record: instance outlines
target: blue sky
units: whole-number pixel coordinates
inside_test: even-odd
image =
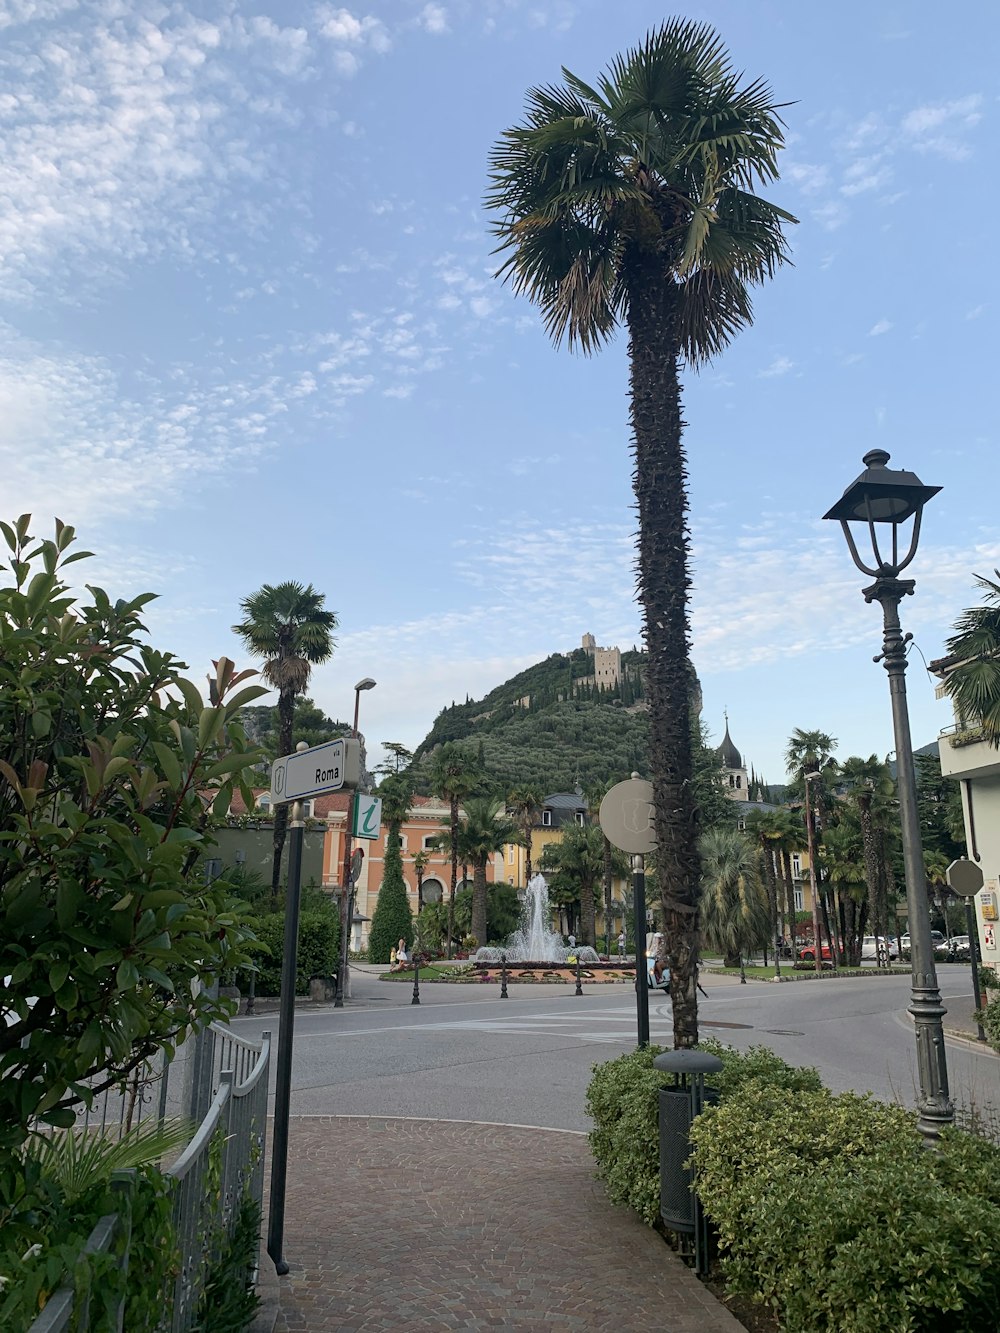
[[[557,79],[562,64],[588,80],[671,11],[625,0],[372,0],[355,4],[0,0],[0,465],[4,515],[62,516],[100,558],[80,570],[119,595],[158,591],[149,619],[154,642],[181,654],[201,679],[212,656],[241,656],[231,631],[240,598],[266,581],[312,580],[341,619],[336,658],[315,673],[312,694],[331,714],[349,717],[356,679],[375,676],[360,719],[370,741],[419,742],[444,704],[484,693],[518,670],[593,633],[600,644],[637,644],[624,342],[588,360],[549,345],[535,310],[496,282],[483,200],[488,151],[501,130],[520,119],[526,88]],[[793,727],[821,728],[839,739],[841,756],[893,748],[877,611],[867,605],[837,526],[819,521],[876,445],[944,491],[928,509],[904,625],[930,660],[973,593],[973,576],[1000,564],[996,403],[997,9],[974,0],[949,4],[718,0],[683,12],[716,24],[739,66],[768,80],[787,107],[788,145],[773,198],[802,219],[792,236],[795,262],[756,298],[757,323],[706,371],[685,377],[694,551],[694,652],[709,724],[719,737],[728,707],[733,738],[760,772],[780,781],[784,744]],[[909,683],[916,744],[949,722],[914,651]]]

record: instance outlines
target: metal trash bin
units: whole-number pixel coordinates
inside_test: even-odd
[[[724,1066],[718,1057],[701,1051],[681,1049],[660,1054],[653,1059],[654,1069],[674,1074],[674,1085],[659,1091],[660,1199],[660,1213],[665,1226],[685,1236],[693,1236],[696,1266],[699,1273],[705,1273],[707,1265],[707,1236],[703,1217],[693,1185],[693,1171],[685,1165],[690,1153],[690,1130],[692,1122],[706,1104],[717,1101],[717,1094],[711,1089],[705,1090],[704,1079],[706,1074],[719,1072]]]

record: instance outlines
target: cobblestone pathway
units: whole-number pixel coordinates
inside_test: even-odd
[[[292,1117],[284,1252],[292,1272],[278,1281],[265,1255],[272,1304],[278,1288],[277,1333],[377,1333],[437,1333],[442,1330],[550,1330],[556,1333],[654,1330],[658,1333],[736,1333],[741,1327],[655,1234],[624,1210],[611,1207],[596,1179],[586,1137],[569,1133],[491,1125],[362,1117]]]

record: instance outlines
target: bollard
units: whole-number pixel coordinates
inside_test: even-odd
[[[684,1236],[693,1237],[695,1265],[698,1274],[703,1277],[708,1271],[707,1225],[694,1187],[693,1169],[684,1166],[690,1154],[689,1130],[694,1119],[702,1111],[706,1098],[704,1074],[720,1072],[724,1065],[717,1057],[701,1051],[683,1049],[665,1052],[653,1058],[654,1069],[674,1074],[674,1086],[659,1090],[660,1214],[665,1225]],[[708,1099],[713,1099],[716,1094],[709,1092]]]
[[[507,978],[507,962],[506,953],[501,953],[501,985],[500,998],[508,999]]]
[[[414,968],[414,979],[411,1005],[417,1005],[421,1004],[419,990],[419,976],[420,960],[419,956],[415,953],[413,958]]]
[[[581,962],[578,952],[576,960],[576,983],[575,996],[583,996],[581,976]]]

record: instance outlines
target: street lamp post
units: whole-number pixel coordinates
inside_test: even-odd
[[[348,804],[344,843],[344,853],[341,871],[340,928],[340,964],[338,968],[336,994],[334,1007],[343,1007],[348,985],[348,948],[352,914],[353,890],[351,865],[353,846],[353,821],[357,793],[352,791]],[[352,738],[357,739],[359,714],[360,693],[375,687],[377,681],[366,676],[355,685],[355,700],[352,733]]]
[[[897,759],[897,775],[911,951],[911,1013],[915,1025],[919,1086],[918,1125],[927,1145],[933,1148],[942,1130],[954,1121],[954,1110],[950,1099],[942,1018],[946,1011],[941,1002],[930,934],[930,916],[917,807],[916,783],[905,686],[906,644],[912,636],[902,634],[898,607],[903,597],[914,593],[915,580],[898,578],[916,554],[924,505],[942,488],[923,485],[914,473],[886,468],[890,454],[876,448],[864,456],[865,470],[823,518],[840,521],[856,568],[876,580],[862,592],[867,602],[879,602],[883,612],[883,652],[873,660],[882,662],[888,674]],[[853,521],[867,525],[873,553],[873,568],[861,558],[850,525]],[[883,551],[879,545],[879,532],[891,537],[891,550]],[[913,519],[908,545],[901,539],[903,526]]]

